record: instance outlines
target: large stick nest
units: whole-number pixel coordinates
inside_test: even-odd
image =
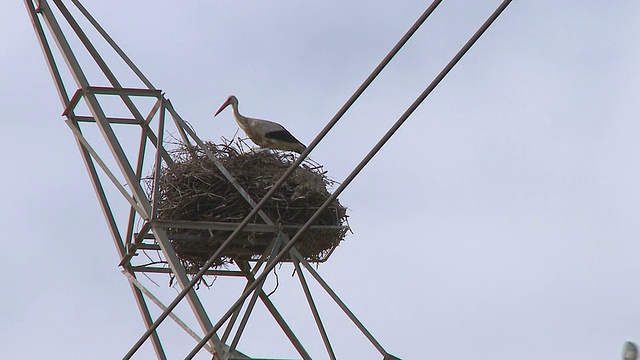
[[[169,153],[176,164],[162,168],[158,189],[158,218],[164,220],[174,220],[239,224],[253,209],[247,201],[201,148],[181,144]],[[326,177],[322,167],[310,160],[305,160],[262,208],[264,212],[275,223],[282,226],[282,231],[291,239],[298,230],[330,196],[328,189],[335,183]],[[260,200],[295,160],[294,155],[286,152],[264,150],[260,151],[245,151],[246,146],[239,142],[221,144],[205,143],[206,147],[214,157],[233,177],[256,203]],[[310,229],[305,232],[296,243],[296,248],[308,261],[324,262],[343,239],[348,231],[346,209],[337,200],[323,211]],[[227,230],[198,229],[179,227],[168,227],[167,232],[178,256],[187,270],[191,272],[199,270],[233,231]],[[238,234],[215,262],[214,268],[236,260],[254,260],[271,250],[270,246],[277,235],[273,232],[242,231]],[[266,224],[259,215],[251,223]],[[149,178],[148,185],[151,190],[153,181]]]

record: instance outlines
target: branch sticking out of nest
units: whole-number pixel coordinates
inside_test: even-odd
[[[250,205],[200,148],[181,144],[170,153],[175,163],[171,168],[163,167],[159,184],[158,218],[164,220],[229,223],[234,224],[240,223],[253,209]],[[291,238],[330,195],[329,190],[335,183],[327,177],[322,166],[307,159],[288,179],[262,209],[272,221],[282,226],[283,232]],[[243,152],[243,145],[238,141],[217,145],[210,142],[205,144],[214,156],[231,174],[235,180],[256,202],[261,199],[295,160],[294,155],[285,152],[264,150]],[[346,210],[336,199],[334,204],[321,213],[315,224],[297,242],[296,247],[307,260],[315,262],[324,262],[344,238],[348,230]],[[232,231],[209,229],[205,230],[181,227],[171,227],[166,230],[176,252],[188,272],[197,272],[228,237]],[[215,262],[213,267],[220,267],[234,260],[255,260],[268,251],[276,232],[242,231]],[[258,216],[252,223],[265,224]],[[147,179],[150,189],[153,179]]]

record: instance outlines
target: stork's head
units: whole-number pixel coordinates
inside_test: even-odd
[[[227,99],[217,111],[214,115],[214,117],[216,116],[228,106],[234,104],[232,105],[237,107],[238,102],[237,98],[233,95],[230,95]]]

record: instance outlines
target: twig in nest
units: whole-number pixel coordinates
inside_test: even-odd
[[[276,291],[279,286],[279,279],[276,268],[274,267],[273,271],[275,278],[276,283],[274,288],[268,295],[267,293],[267,297],[269,297],[276,292]]]
[[[157,287],[160,287],[158,283],[153,280],[144,272],[141,273],[151,282]]]

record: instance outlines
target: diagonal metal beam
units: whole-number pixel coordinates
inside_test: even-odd
[[[158,125],[156,149],[157,149],[156,154],[154,168],[154,174],[152,194],[151,219],[156,219],[158,216],[158,204],[160,195],[159,192],[161,175],[162,163],[161,151],[160,150],[163,146],[163,138],[165,130],[165,102],[163,100],[161,104]]]
[[[103,171],[112,183],[121,194],[138,213],[145,214],[146,212],[126,190],[119,182],[118,180],[105,163],[85,138],[76,125],[72,120],[67,120],[65,121],[75,136],[76,139],[98,164]]]
[[[37,15],[37,12],[33,5],[32,0],[24,0],[30,19],[35,31],[46,61],[48,67],[52,76],[57,91],[64,108],[69,104],[69,96],[67,92],[58,67],[45,34],[41,23]]]
[[[185,131],[180,133],[185,143],[189,143],[187,133],[205,153],[208,157],[248,203],[254,210],[257,204],[248,193],[235,179],[219,160],[215,157],[193,130],[181,117],[173,107],[169,101],[166,108],[171,114],[178,128]],[[264,281],[255,286],[255,291],[249,303],[235,337],[231,345],[231,350],[235,349],[251,311],[255,304],[257,297],[266,296],[261,288],[264,282]],[[285,332],[294,346],[305,359],[309,356],[302,345],[292,333],[288,334],[289,329],[286,323],[280,326]],[[268,226],[273,228],[278,234],[278,238],[287,237],[282,231],[282,227],[274,223],[265,212],[259,209],[258,214]],[[225,339],[231,329],[240,310],[240,307],[238,307],[228,325],[223,337]],[[274,252],[270,255],[269,260],[273,257],[277,251],[278,240],[274,245]],[[270,304],[272,314],[276,312],[274,304]],[[278,323],[281,318],[273,315]],[[194,226],[203,226],[202,222],[199,223]],[[250,224],[253,226],[265,226],[258,224]],[[236,230],[237,226],[234,224],[234,228],[228,230]],[[202,268],[205,270],[208,266]],[[248,282],[247,286],[251,285]]]
[[[192,359],[201,348],[208,336],[212,336],[215,332],[230,315],[233,311],[232,309],[245,299],[256,286],[254,286],[257,282],[262,281],[267,273],[272,270],[276,263],[284,258],[302,235],[328,206],[333,202],[366,166],[428,96],[440,83],[506,8],[510,4],[512,0],[504,0],[498,7],[463,46],[451,60],[418,97],[391,127],[358,164],[336,190],[320,207],[294,236],[288,244],[287,243],[276,258],[275,263],[268,265],[262,274],[256,278],[256,282],[246,291],[241,296],[221,318],[197,346],[189,353],[185,359]],[[383,350],[382,352],[383,356],[387,352]]]
[[[287,323],[266,294],[262,289],[259,289],[259,296],[261,300],[270,313],[281,328],[292,344],[304,360],[311,360],[311,356],[310,356]],[[238,265],[248,279],[248,285],[253,284],[256,280],[248,263],[246,262],[238,262]]]
[[[236,311],[231,317],[228,322],[224,332],[221,338],[222,341],[226,343],[234,327],[241,312],[241,307],[236,310]],[[260,257],[251,271],[252,274],[260,268],[264,263],[271,252],[269,249],[272,249],[276,244],[278,240],[277,238],[274,238],[269,246],[265,248],[265,250]],[[242,291],[245,291],[249,284],[248,280],[247,283]],[[240,269],[240,267],[236,260],[236,263]]]
[[[143,202],[144,193],[140,187],[140,184],[133,181],[135,178],[133,171],[114,133],[106,119],[106,117],[94,95],[85,93],[84,96],[90,111],[96,120],[99,128],[103,134],[110,149],[128,184],[132,187],[133,195],[137,202],[142,205],[144,217],[147,218],[148,209]],[[60,50],[62,56],[70,69],[73,76],[79,88],[84,89],[88,88],[90,84],[71,48],[48,4],[47,0],[39,0],[38,3],[41,13],[54,39]]]
[[[310,144],[307,148],[290,166],[287,170],[250,213],[211,257],[203,267],[192,279],[188,286],[191,288],[195,285],[226,247],[261,209],[264,204],[268,201],[309,154],[328,133],[382,71],[435,10],[442,0],[434,0],[431,4],[367,78],[327,124]],[[133,346],[124,359],[129,359],[144,342],[155,328],[167,317],[168,311],[164,311],[156,320],[153,326],[145,332],[137,342]],[[183,289],[168,306],[169,311],[176,306],[187,295],[188,289]],[[168,108],[172,112],[172,106]],[[185,130],[191,130],[187,126]]]
[[[37,12],[31,0],[25,0],[24,2],[49,69],[53,79],[63,107],[67,107],[71,103],[58,67],[45,34],[40,20],[36,13],[43,9],[38,5],[39,8]],[[121,258],[124,252],[124,245],[118,231],[113,214],[109,205],[97,172],[90,155],[83,147],[79,141],[76,141],[78,147],[86,167],[101,207],[107,221],[108,227],[112,233],[112,237]],[[137,304],[147,328],[153,323],[145,301],[140,292],[136,288],[131,287]],[[151,335],[152,342],[156,355],[159,360],[167,360],[159,338],[157,332],[154,331]],[[72,125],[78,127],[77,122]]]
[[[123,258],[125,253],[125,246],[119,231],[112,211],[108,201],[94,164],[90,155],[78,140],[77,144],[88,172],[91,181],[97,196],[100,205],[107,222],[108,227],[110,231],[120,258]],[[148,328],[154,323],[144,298],[139,290],[132,286],[131,287],[137,305],[146,327]],[[167,358],[159,337],[155,330],[151,336],[152,344],[158,360],[166,360]]]
[[[257,205],[254,199],[252,199],[248,192],[240,185],[232,175],[224,166],[213,154],[200,138],[197,135],[190,126],[189,127],[186,123],[172,106],[169,102],[167,109],[171,113],[178,128],[184,129],[204,152],[207,156],[215,165],[218,169],[239,193],[249,204],[253,209]],[[275,223],[260,209],[257,213],[267,224],[272,225]],[[185,135],[183,135],[185,143],[189,143],[185,133]]]
[[[387,353],[382,346],[371,333],[349,308],[333,290],[307,260],[296,250],[292,250],[297,261],[301,263],[334,301],[347,316],[361,332],[381,354]]]
[[[129,281],[133,285],[138,289],[163,311],[166,307],[154,294],[138,281],[134,275],[128,272],[123,270],[122,273]],[[201,337],[196,334],[189,326],[176,315],[173,312],[169,315],[172,320],[194,339],[197,341],[201,341]],[[215,350],[207,344],[204,346],[206,350],[210,352],[211,354],[215,354]]]
[[[115,76],[97,50],[64,4],[59,0],[52,0],[77,36],[103,73],[114,88],[114,95],[119,95],[125,105],[132,114],[138,120],[140,125],[153,143],[157,141],[156,137],[152,130],[144,123],[144,118],[130,98],[128,93],[119,93],[118,91],[123,88]],[[163,156],[168,163],[172,161],[164,149],[160,148]],[[152,88],[151,91],[159,91]],[[84,85],[79,87],[86,88]],[[87,82],[87,86],[90,84]]]
[[[148,220],[151,205],[136,178],[132,168],[110,126],[94,93],[85,92],[83,96],[103,135],[113,154],[116,161],[133,192],[133,196],[137,199],[132,204],[136,203],[139,208],[141,217]],[[39,5],[44,18],[60,49],[62,55],[71,71],[72,75],[81,89],[89,88],[89,83],[78,62],[46,0],[40,0]],[[184,269],[176,258],[172,248],[163,230],[154,228],[155,235],[168,258],[173,271],[180,284],[184,286],[188,281]],[[193,290],[189,288],[188,300],[199,322],[205,331],[209,328],[211,324],[202,305]],[[73,20],[59,1],[53,0],[59,7],[78,36],[82,37],[84,35]],[[216,348],[222,350],[221,344],[215,344],[215,339],[211,342]],[[133,105],[129,98],[124,98],[126,104],[129,99],[128,105]],[[86,37],[84,45],[89,45],[90,49],[96,50],[90,45],[86,43]],[[153,140],[158,140],[154,137],[149,138]],[[136,110],[131,112],[135,114]]]
[[[189,282],[186,272],[175,252],[173,247],[170,242],[164,229],[156,227],[152,227],[156,240],[162,251],[179,285],[183,290]],[[194,289],[191,287],[187,297],[187,300],[196,318],[202,329],[206,332],[212,329],[212,324],[201,302]],[[218,354],[223,354],[224,346],[217,336],[213,334],[210,339],[212,340],[210,345],[214,347]]]
[[[329,340],[327,333],[323,324],[309,288],[301,268],[298,261],[293,261],[294,266],[302,288],[317,326],[326,349],[328,355],[331,360],[336,360],[335,354]]]
[[[130,68],[149,89],[156,89],[151,83],[144,75],[140,70],[126,54],[116,43],[108,34],[105,30],[87,10],[78,0],[71,0],[74,4],[91,24],[100,34],[105,40],[115,51]]]
[[[242,334],[257,300],[259,293],[261,292],[264,285],[264,280],[258,287],[258,290],[254,292],[248,304],[243,317],[237,330],[236,334],[233,339],[230,345],[232,349],[236,348]],[[273,243],[271,251],[269,255],[267,264],[269,264],[278,252],[281,245],[286,241],[286,235],[281,232]]]

